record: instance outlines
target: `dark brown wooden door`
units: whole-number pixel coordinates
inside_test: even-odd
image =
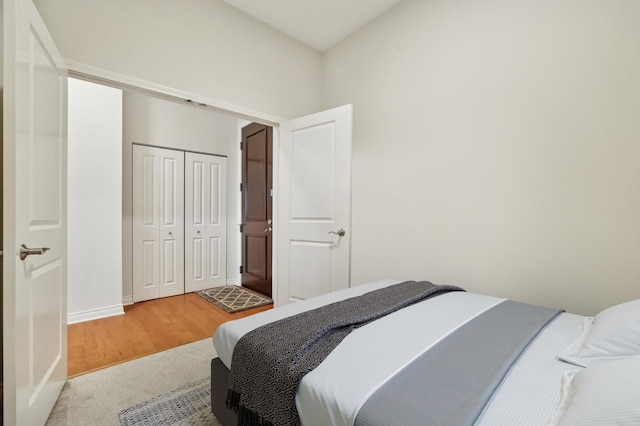
[[[246,287],[271,297],[272,293],[272,154],[272,128],[261,124],[253,123],[242,129],[242,224],[241,228],[242,240],[242,285]]]

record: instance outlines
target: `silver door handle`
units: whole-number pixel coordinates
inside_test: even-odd
[[[25,245],[27,244],[22,244],[20,248],[20,259],[24,261],[28,255],[41,255],[45,253],[47,251],[51,249],[47,247],[37,248],[29,248]]]
[[[334,234],[340,236],[338,237],[342,237],[345,236],[346,232],[344,229],[340,228],[337,232],[333,231],[329,231],[329,234]]]
[[[266,228],[265,227],[264,232],[272,232],[272,227],[270,226]]]

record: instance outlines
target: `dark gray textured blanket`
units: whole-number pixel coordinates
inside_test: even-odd
[[[420,282],[408,281],[331,304],[262,326],[244,335],[236,344],[232,357],[227,400],[227,406],[238,413],[238,425],[295,425],[299,423],[295,400],[295,395],[299,384],[303,377],[321,363],[330,353],[352,330],[400,309],[434,296],[452,291],[465,291],[456,286],[438,286],[426,281]]]

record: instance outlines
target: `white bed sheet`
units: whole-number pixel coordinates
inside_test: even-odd
[[[354,423],[358,411],[371,394],[406,366],[446,336],[478,315],[504,300],[475,294],[460,292],[451,292],[410,306],[375,321],[350,333],[319,366],[305,376],[299,386],[296,400],[299,415],[303,425],[332,425],[349,426]]]
[[[352,425],[361,406],[372,393],[406,365],[451,332],[481,313],[505,300],[471,293],[452,292],[414,305],[353,331],[315,370],[305,376],[300,384],[296,401],[302,425]],[[526,425],[542,425],[554,409],[560,394],[560,381],[564,372],[575,367],[556,360],[555,355],[580,335],[582,316],[562,314],[532,344],[507,376],[476,424],[480,426],[524,424],[520,420],[532,420]],[[229,368],[235,343],[247,332],[263,324],[327,304],[400,282],[396,280],[383,280],[354,287],[226,323],[219,327],[213,337],[215,349],[223,363]],[[427,302],[430,309],[422,309]],[[535,395],[530,394],[535,388]]]

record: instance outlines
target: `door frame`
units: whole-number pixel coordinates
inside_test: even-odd
[[[266,125],[273,128],[272,138],[273,142],[273,184],[272,211],[273,221],[272,244],[272,298],[274,302],[274,307],[278,307],[279,269],[279,247],[280,233],[278,221],[280,211],[279,207],[280,153],[280,124],[289,121],[289,119],[264,113],[199,95],[178,90],[144,80],[108,71],[95,67],[89,66],[72,61],[66,61],[68,68],[68,76],[122,89],[134,91],[158,98],[181,103],[187,102],[195,107],[226,114],[231,114],[239,120],[243,119],[248,121]],[[351,257],[352,238],[349,238],[349,252]],[[241,212],[237,219],[239,224],[241,220]],[[351,280],[351,271],[349,271],[349,284]]]
[[[94,83],[148,95],[157,98],[180,103],[188,103],[194,107],[234,116],[232,117],[270,126],[274,129],[273,134],[273,209],[274,227],[272,235],[273,244],[272,259],[272,299],[277,301],[278,293],[278,246],[276,242],[279,234],[276,222],[279,213],[278,202],[279,156],[280,146],[279,139],[280,123],[289,120],[284,118],[261,112],[196,94],[175,89],[140,79],[72,61],[66,61],[68,68],[68,77],[89,81]],[[241,220],[240,213],[237,219]]]

